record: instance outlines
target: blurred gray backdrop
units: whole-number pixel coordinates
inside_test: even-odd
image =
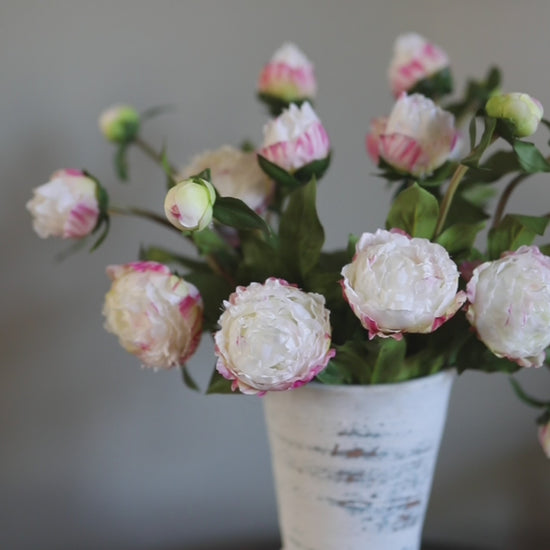
[[[111,166],[112,150],[97,131],[97,114],[115,102],[129,102],[141,110],[157,104],[173,104],[178,110],[148,123],[145,134],[156,146],[166,142],[170,156],[182,166],[196,152],[249,138],[258,143],[266,116],[254,97],[257,72],[284,40],[295,41],[315,63],[320,86],[317,108],[334,145],[333,164],[319,191],[320,213],[326,228],[328,249],[344,245],[349,232],[373,231],[383,224],[390,196],[363,150],[370,119],[389,112],[392,102],[385,75],[394,39],[401,32],[414,30],[429,37],[448,51],[459,90],[467,74],[480,78],[492,63],[505,68],[505,90],[532,92],[550,111],[549,2],[516,0],[450,1],[343,0],[339,2],[231,0],[169,1],[1,0],[0,5],[0,167],[2,179],[0,209],[2,259],[0,401],[0,548],[5,549],[191,549],[238,540],[242,550],[255,541],[277,539],[276,513],[261,400],[254,397],[204,397],[184,389],[178,372],[148,373],[102,329],[101,302],[109,286],[104,266],[134,260],[141,243],[183,247],[177,236],[148,222],[115,218],[108,242],[95,254],[84,252],[58,264],[53,258],[67,247],[61,241],[41,241],[33,232],[25,204],[33,189],[61,167],[87,168],[105,183],[115,204],[145,206],[161,212],[164,189],[163,175],[136,151],[131,152],[131,184],[116,183]],[[500,550],[550,549],[550,464],[537,446],[534,413],[515,399],[504,376],[467,373],[456,381],[425,531],[426,537]],[[540,214],[549,211],[549,178],[530,179],[513,197],[511,210]],[[207,336],[189,368],[204,385],[215,362]],[[548,394],[550,377],[544,372],[523,372],[520,378],[529,389]]]

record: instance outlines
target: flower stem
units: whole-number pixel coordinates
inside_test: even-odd
[[[149,143],[144,140],[138,135],[134,140],[134,144],[145,154],[156,163],[164,170],[174,183],[176,183],[177,177],[178,169],[163,157],[163,155],[154,149]]]
[[[456,169],[453,175],[448,188],[443,198],[441,205],[434,235],[434,238],[438,237],[442,231],[454,196],[459,185],[464,176],[467,172],[469,168],[466,165],[460,164]]]
[[[112,206],[107,210],[109,214],[121,215],[134,216],[151,220],[164,226],[176,231],[181,235],[181,231],[175,227],[164,217],[160,215],[150,211],[143,209],[131,207],[127,208]]]
[[[505,208],[510,197],[512,193],[519,184],[527,178],[530,174],[520,174],[511,180],[506,187],[501,195],[495,211],[493,222],[491,228],[492,229],[496,228],[500,222],[502,218]]]

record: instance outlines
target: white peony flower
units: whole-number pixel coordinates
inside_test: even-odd
[[[33,227],[36,233],[42,238],[55,237],[79,239],[87,236],[96,228],[100,214],[100,209],[96,195],[97,183],[79,170],[66,169],[55,172],[49,182],[34,189],[34,197],[25,205],[33,217]]]
[[[127,351],[137,356],[145,366],[156,368],[169,368],[184,364],[195,351],[200,341],[201,335],[203,306],[200,294],[196,287],[171,273],[167,266],[154,262],[135,262],[130,264],[109,266],[106,271],[112,281],[112,287],[106,295],[103,309],[106,330],[118,336],[121,346]]]
[[[453,157],[459,144],[459,135],[454,125],[454,116],[450,113],[443,110],[431,100],[420,94],[409,95],[402,93],[396,102],[388,118],[375,120],[375,126],[371,128],[371,133],[367,138],[367,148],[371,157],[377,160],[378,156],[397,170],[419,177],[429,175],[447,161]],[[381,127],[386,120],[385,127]]]
[[[544,350],[550,343],[550,258],[542,254],[536,246],[522,246],[517,251],[504,254],[499,260],[483,263],[473,271],[473,275],[467,286],[468,303],[467,318],[476,330],[479,337],[494,354],[500,357],[505,357],[525,367],[541,366],[544,360]]]
[[[355,314],[369,333],[370,338],[377,336],[401,339],[403,333],[431,333],[456,313],[465,300],[464,292],[457,292],[459,274],[456,266],[443,247],[422,238],[411,238],[403,233],[378,230],[375,234],[363,233],[356,246],[356,254],[352,262],[342,269],[344,295]]]
[[[200,231],[209,225],[212,219],[213,211],[213,206],[216,196],[215,191],[211,183],[205,180],[196,178],[182,181],[170,188],[165,198],[164,208],[167,219],[177,228],[184,231]]]
[[[317,85],[313,65],[300,49],[292,43],[285,43],[281,48],[277,50],[269,62],[263,69],[259,78],[258,89],[260,93],[279,98],[284,101],[289,102],[316,97]]]
[[[440,48],[434,44],[429,42],[423,37],[415,33],[409,33],[399,36],[396,40],[394,46],[394,53],[388,71],[388,76],[392,91],[396,97],[402,92],[411,90],[419,81],[429,77],[449,66],[449,60],[447,54]]]
[[[181,174],[182,179],[187,179],[202,172],[206,169],[210,169],[212,183],[220,195],[238,198],[253,210],[260,213],[265,211],[273,195],[274,185],[273,181],[266,176],[259,166],[255,152],[244,152],[227,145],[213,151],[207,151],[193,158],[189,165],[185,167]]]
[[[292,103],[288,109],[283,110],[280,116],[268,122],[263,128],[264,138],[259,154],[287,171],[292,172],[316,160],[326,159],[330,152],[330,142],[327,134],[320,120],[309,103],[305,101],[300,108]]]
[[[263,393],[274,390],[285,390],[300,386],[310,381],[325,367],[335,352],[330,349],[331,339],[331,329],[328,310],[324,307],[325,301],[323,296],[313,293],[306,293],[280,279],[270,278],[264,284],[252,283],[247,287],[239,287],[224,304],[225,309],[219,320],[220,330],[215,334],[216,354],[218,358],[216,369],[226,378],[233,381],[233,388],[247,394]]]

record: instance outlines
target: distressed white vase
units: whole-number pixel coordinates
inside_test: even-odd
[[[418,550],[449,398],[454,372],[444,371],[431,376],[401,383],[366,386],[336,386],[312,384],[290,391],[269,393],[263,398],[270,443],[277,498],[280,530],[284,550]]]

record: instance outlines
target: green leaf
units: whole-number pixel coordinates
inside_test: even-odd
[[[485,117],[484,121],[485,125],[484,131],[479,143],[461,162],[463,164],[469,167],[477,167],[483,154],[487,148],[492,142],[494,133],[496,126],[496,119]]]
[[[232,391],[231,387],[232,385],[232,381],[225,379],[215,368],[209,382],[206,394],[240,394],[239,390]]]
[[[504,358],[500,358],[495,355],[474,335],[470,335],[468,339],[458,352],[456,359],[456,366],[459,373],[472,369],[490,373],[495,372],[513,373],[520,369],[519,365]]]
[[[258,93],[257,95],[258,99],[264,103],[268,109],[269,114],[273,117],[277,117],[281,114],[283,110],[289,107],[290,103],[293,103],[299,106],[306,101],[308,101],[313,105],[312,98],[295,98],[290,101],[283,99],[278,96],[276,96],[264,93]]]
[[[444,95],[451,93],[453,89],[453,81],[451,72],[449,67],[445,67],[445,68],[435,73],[429,77],[418,81],[412,89],[407,92],[409,94],[418,93],[423,95],[432,99],[437,99]]]
[[[110,226],[110,218],[107,216],[103,218],[103,230],[98,238],[92,246],[89,252],[92,252],[99,248],[106,238],[109,232]],[[100,228],[99,224],[94,230],[94,232]]]
[[[546,172],[550,172],[550,164],[536,147],[533,143],[521,141],[522,140],[513,140],[513,148],[517,156],[519,162],[524,171],[528,173]]]
[[[324,230],[317,213],[316,206],[316,195],[317,185],[314,178],[306,185],[298,189],[291,194],[286,208],[281,217],[279,231],[281,256],[290,269],[294,269],[296,277],[305,277],[308,273],[318,262],[324,241]]]
[[[497,193],[496,189],[490,186],[482,184],[477,185],[475,184],[465,185],[460,191],[461,196],[473,205],[479,208],[484,208]]]
[[[115,152],[114,161],[114,165],[115,173],[121,181],[126,182],[129,176],[128,169],[127,152],[129,147],[129,143],[123,143],[118,146]]]
[[[192,176],[188,179],[199,180],[204,180],[210,182],[211,182],[211,172],[210,168],[205,169],[199,173]]]
[[[477,139],[477,121],[475,115],[471,120],[469,126],[470,151],[471,150],[475,147],[475,146]]]
[[[388,337],[380,342],[378,351],[371,380],[372,384],[381,383],[388,383],[402,381],[409,378],[409,373],[404,367],[404,361],[407,347],[405,339],[397,340]]]
[[[190,236],[193,241],[202,255],[207,255],[230,250],[230,248],[226,242],[216,232],[209,228],[206,228],[201,231],[197,231],[190,233]]]
[[[282,261],[277,249],[273,244],[262,239],[257,234],[251,233],[241,235],[241,247],[243,260],[239,266],[237,273],[237,278],[241,284],[252,282],[262,282],[270,276],[286,279],[290,278],[290,273],[287,267]]]
[[[492,229],[489,233],[488,240],[488,250],[490,259],[497,259],[504,251],[513,251],[523,245],[532,245],[536,235],[543,235],[549,222],[549,218],[543,217],[516,215],[509,214],[505,216],[496,228]]]
[[[182,374],[182,378],[186,386],[190,389],[194,391],[200,392],[200,388],[199,387],[191,376],[188,370],[184,364],[180,368]]]
[[[397,196],[392,205],[386,221],[386,229],[398,228],[403,230],[413,237],[421,237],[430,239],[433,235],[435,230],[439,209],[439,205],[437,199],[429,192],[423,189],[416,183],[403,191]]]
[[[331,158],[331,153],[329,153],[327,157],[323,159],[313,161],[310,163],[305,165],[294,173],[294,178],[303,184],[307,183],[314,177],[319,181],[325,173],[328,168],[330,164]]]
[[[263,218],[257,214],[241,200],[234,197],[220,197],[216,198],[213,208],[213,216],[215,220],[222,224],[242,230],[261,230],[268,237],[270,233],[270,229]]]
[[[471,249],[473,246],[478,233],[484,228],[485,224],[483,221],[476,224],[470,224],[460,223],[449,227],[437,238],[436,242],[444,247],[452,255],[462,251]]]
[[[489,217],[487,213],[481,208],[480,208],[461,195],[459,191],[453,199],[446,221],[446,228],[459,223],[466,223],[470,224],[479,222],[485,220]]]
[[[258,154],[257,156],[258,162],[260,167],[266,175],[282,186],[292,190],[299,187],[303,184],[289,173],[277,165],[273,163],[264,157]]]
[[[342,345],[334,346],[336,354],[329,362],[326,368],[317,375],[317,379],[323,383],[332,385],[343,384],[357,384],[366,383],[370,380],[372,369],[367,359],[368,354],[364,341],[355,341],[351,340]]]

